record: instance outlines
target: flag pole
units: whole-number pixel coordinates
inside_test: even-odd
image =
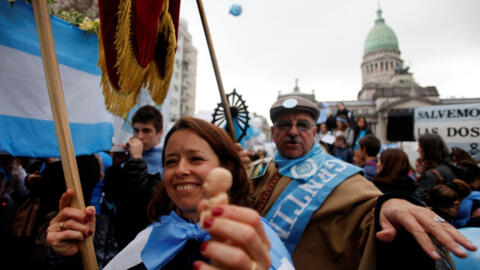
[[[49,97],[59,148],[64,176],[67,188],[74,190],[74,195],[72,198],[72,206],[79,209],[85,209],[84,200],[77,167],[65,103],[60,75],[54,42],[49,12],[46,0],[33,0],[32,4],[40,46],[43,66]],[[82,257],[84,269],[98,269],[92,239],[90,236],[84,241],[80,241],[80,249]]]
[[[224,109],[228,128],[230,135],[234,141],[236,141],[236,137],[230,110],[227,97],[226,97],[221,77],[213,44],[210,33],[208,24],[202,2],[201,0],[197,0],[197,4],[201,19],[208,47],[210,54],[210,56],[214,70],[219,91],[221,99]]]

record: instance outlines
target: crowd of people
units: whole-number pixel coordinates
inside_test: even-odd
[[[480,210],[479,192],[480,178],[480,169],[476,160],[472,158],[468,152],[460,148],[453,148],[450,152],[441,136],[434,134],[424,134],[418,140],[418,148],[419,158],[415,160],[415,167],[412,166],[406,153],[401,149],[386,149],[381,152],[381,141],[373,135],[364,117],[356,117],[339,101],[336,116],[330,115],[327,121],[318,125],[321,134],[317,139],[327,152],[338,158],[362,168],[364,177],[371,181],[385,194],[396,192],[409,194],[430,208],[441,217],[458,228],[479,226]],[[330,134],[336,136],[333,145],[323,140],[323,134]],[[348,135],[352,129],[354,130],[352,138],[347,140]],[[350,127],[353,122],[354,126]]]
[[[114,269],[325,269],[453,269],[449,252],[463,258],[467,254],[459,246],[475,251],[475,246],[453,227],[478,226],[480,219],[480,169],[475,161],[459,149],[449,152],[440,136],[431,134],[419,138],[419,159],[414,170],[402,149],[388,149],[380,152],[381,143],[372,133],[363,117],[356,119],[340,102],[336,116],[317,126],[318,105],[300,97],[293,96],[277,100],[271,107],[272,137],[277,149],[275,157],[268,157],[264,151],[251,154],[230,139],[225,131],[200,119],[183,117],[168,131],[162,146],[163,118],[154,106],[143,106],[132,117],[133,137],[125,144],[115,146],[109,151],[76,158],[87,209],[74,209],[70,204],[76,190],[66,190],[60,161],[55,158],[20,158],[3,155],[0,161],[0,220],[2,240],[0,254],[3,263],[15,265],[17,269],[82,269],[79,242],[92,236],[99,268]],[[222,166],[232,175],[232,185],[228,193],[228,203],[216,204],[209,196],[206,185],[209,171]],[[209,217],[200,220],[203,211],[209,211]]]

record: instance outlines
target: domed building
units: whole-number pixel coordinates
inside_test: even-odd
[[[446,104],[479,103],[480,98],[444,99],[440,99],[439,94],[435,86],[422,87],[415,80],[412,73],[409,71],[409,67],[405,67],[404,62],[401,57],[401,53],[398,39],[391,27],[386,24],[385,20],[382,16],[382,11],[379,7],[377,11],[377,17],[373,27],[369,32],[365,41],[364,48],[363,60],[361,64],[362,86],[358,93],[356,101],[342,101],[349,110],[353,113],[355,117],[364,116],[375,134],[383,143],[387,143],[386,134],[386,126],[388,113],[393,109],[410,108],[435,105]],[[328,104],[332,114],[336,114],[336,103],[339,101],[331,101],[326,103]]]
[[[398,38],[392,28],[386,24],[385,20],[382,16],[382,11],[379,7],[372,29],[369,32],[365,41],[363,59],[361,65],[362,85],[355,101],[333,101],[321,102],[317,101],[313,89],[311,94],[300,92],[297,79],[293,91],[286,93],[279,93],[278,98],[294,95],[299,95],[315,102],[322,108],[328,107],[332,115],[336,115],[337,103],[342,102],[348,110],[352,112],[355,118],[362,116],[366,117],[369,126],[382,143],[388,143],[386,136],[387,118],[390,111],[394,109],[406,109],[424,106],[456,104],[480,103],[480,98],[459,98],[441,99],[435,86],[429,86],[423,87],[418,84],[402,59]]]

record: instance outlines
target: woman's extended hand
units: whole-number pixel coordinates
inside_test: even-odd
[[[72,208],[70,207],[71,199],[73,195],[73,190],[67,189],[60,199],[59,206],[59,213],[51,220],[47,229],[46,244],[51,247],[58,256],[71,256],[75,254],[79,251],[79,242],[94,234],[95,226],[95,208],[92,206],[88,206],[83,210]]]
[[[219,269],[243,269],[248,270],[252,269],[259,270],[268,270],[271,264],[271,260],[269,255],[270,243],[264,230],[259,214],[255,211],[251,209],[243,207],[231,205],[225,205],[211,209],[213,218],[208,218],[203,222],[204,229],[211,234],[213,240],[203,243],[201,249],[202,255],[211,259],[212,265],[197,261],[194,264],[194,269],[198,270]]]
[[[414,205],[405,200],[399,199],[388,199],[382,206],[380,210],[380,223],[382,230],[376,235],[379,240],[386,242],[392,241],[396,235],[396,228],[401,227],[405,228],[408,232],[412,234],[423,249],[432,259],[439,260],[440,256],[430,238],[429,234],[436,238],[444,246],[457,256],[463,258],[467,257],[466,252],[458,245],[461,245],[470,251],[475,251],[476,247],[456,229],[429,209]]]

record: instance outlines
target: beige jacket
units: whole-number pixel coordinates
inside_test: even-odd
[[[377,199],[382,193],[369,181],[359,175],[354,175],[335,188],[323,204],[312,216],[292,255],[293,261],[296,269],[320,269],[337,270],[358,269],[367,270],[375,269],[375,237],[373,212]],[[258,206],[270,181],[278,171],[272,160],[268,166],[266,174],[261,178],[252,180],[254,188],[254,206]],[[265,216],[276,200],[291,181],[289,177],[281,177],[273,187],[272,191],[259,211],[261,215]]]

